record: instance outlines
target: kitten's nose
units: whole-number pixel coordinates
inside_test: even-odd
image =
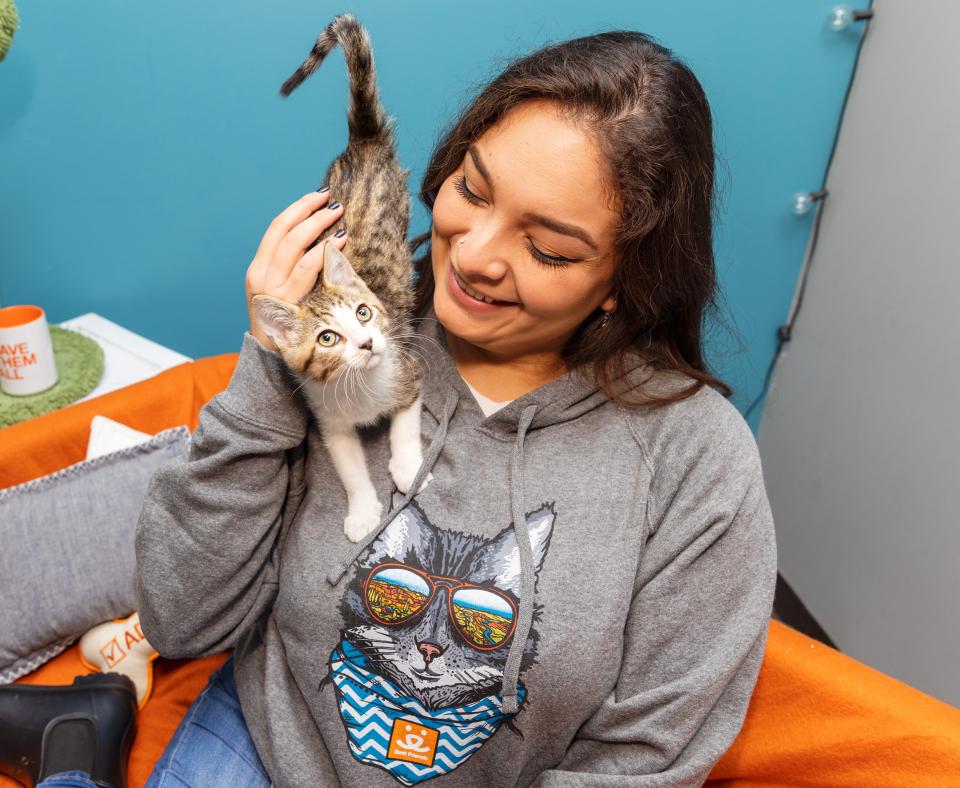
[[[365,342],[359,345],[360,349],[368,350],[372,350],[372,338],[368,338]]]
[[[429,665],[433,659],[441,655],[445,649],[437,644],[429,642],[418,642],[417,645],[424,657],[425,665]]]

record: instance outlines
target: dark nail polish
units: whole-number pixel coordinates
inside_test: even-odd
[[[335,233],[334,236],[336,238],[341,238],[346,235],[347,230],[343,229],[341,229]]]
[[[315,190],[319,193],[324,193],[330,190],[328,185],[325,185]]]
[[[339,202],[335,202],[329,205],[326,207],[330,210],[335,210],[340,207],[341,204]]]

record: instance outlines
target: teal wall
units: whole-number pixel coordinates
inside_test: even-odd
[[[742,410],[759,394],[798,276],[813,216],[797,219],[788,211],[792,192],[820,188],[860,33],[832,34],[825,25],[832,3],[815,0],[712,2],[705,0],[576,2],[488,0],[482,4],[359,1],[346,8],[302,0],[138,3],[104,0],[80,3],[20,1],[21,27],[0,72],[0,304],[37,303],[57,322],[92,310],[148,337],[193,357],[238,350],[245,325],[244,272],[268,223],[288,203],[317,185],[328,162],[345,144],[346,82],[339,54],[289,100],[278,97],[278,87],[307,53],[319,31],[337,11],[352,10],[372,33],[384,102],[397,119],[400,151],[415,190],[436,137],[468,95],[508,59],[544,43],[617,27],[638,29],[653,35],[687,61],[701,80],[714,110],[723,200],[716,235],[717,262],[734,334],[711,332],[709,359],[735,390],[735,402]],[[426,228],[426,214],[419,209],[413,229]]]

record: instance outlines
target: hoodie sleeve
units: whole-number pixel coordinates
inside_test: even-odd
[[[647,536],[639,564],[632,603],[625,626],[621,669],[616,688],[582,726],[559,766],[538,776],[537,786],[604,786],[659,787],[700,786],[735,739],[743,723],[763,657],[776,582],[777,562],[774,528],[755,439],[743,418],[725,399],[709,419],[697,413],[657,440],[665,449],[658,455],[644,519]]]
[[[136,593],[142,629],[150,643],[165,657],[178,658],[216,653],[231,647],[271,604],[278,584],[273,548],[283,524],[294,515],[286,503],[302,490],[302,483],[292,478],[288,454],[303,443],[308,423],[307,410],[292,397],[291,377],[279,355],[265,349],[248,331],[228,387],[202,407],[188,455],[158,469],[149,483],[136,534]]]

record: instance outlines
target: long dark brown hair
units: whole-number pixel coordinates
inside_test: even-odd
[[[469,146],[507,112],[522,102],[539,99],[556,102],[570,118],[591,132],[607,167],[606,175],[621,210],[615,237],[615,292],[618,305],[604,326],[599,308],[573,334],[561,354],[567,368],[593,372],[598,386],[612,399],[626,405],[659,406],[689,397],[708,384],[730,397],[732,389],[706,369],[702,348],[703,321],[707,312],[716,313],[717,280],[713,253],[714,159],[711,112],[702,87],[690,69],[649,36],[635,31],[612,31],[551,45],[513,62],[482,89],[436,146],[422,181],[420,199],[431,212],[440,186],[461,164]],[[636,353],[654,370],[676,371],[694,380],[691,385],[663,396],[634,383],[629,400],[622,384],[626,357]],[[434,285],[429,244],[425,254],[414,262],[418,277],[416,310],[421,316],[433,300]],[[428,233],[413,240],[415,250],[430,239]]]

